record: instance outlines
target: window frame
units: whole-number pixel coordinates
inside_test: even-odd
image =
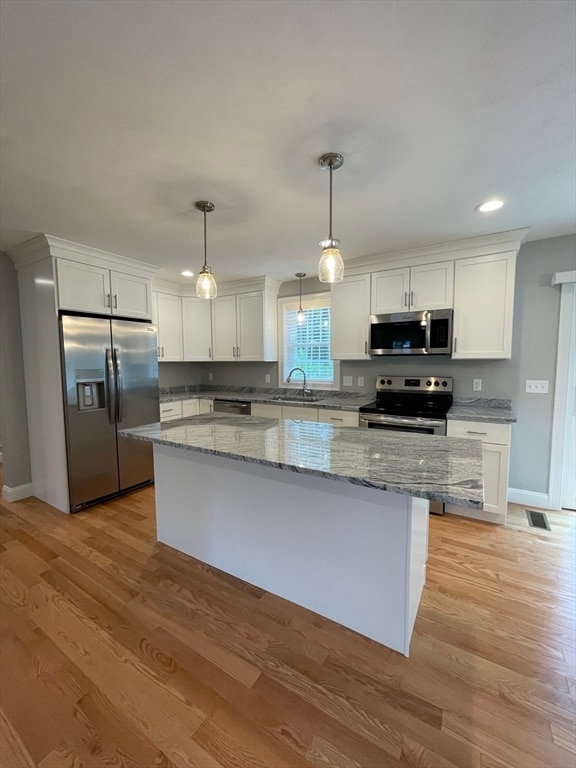
[[[278,298],[278,387],[297,390],[302,388],[303,381],[301,375],[294,379],[290,383],[286,383],[283,377],[284,366],[285,328],[284,318],[286,309],[298,310],[301,298],[297,295]],[[301,301],[303,310],[325,307],[331,307],[331,292],[321,292],[319,293],[303,295]],[[306,384],[312,389],[340,391],[340,361],[333,359],[334,382],[324,381],[320,382],[312,381]]]

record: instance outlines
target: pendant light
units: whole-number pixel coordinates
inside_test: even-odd
[[[299,280],[299,307],[296,318],[298,324],[302,324],[306,321],[306,317],[303,309],[302,308],[302,280],[306,275],[306,273],[299,272],[294,274]]]
[[[318,268],[318,277],[321,282],[333,283],[342,281],[344,276],[344,264],[340,252],[340,241],[332,237],[332,192],[333,180],[332,182],[333,171],[339,169],[343,164],[344,160],[342,155],[338,153],[328,153],[321,156],[319,160],[320,167],[324,170],[329,169],[330,173],[330,192],[329,215],[329,237],[319,243],[322,248],[322,254]]]
[[[212,202],[206,201],[196,201],[195,208],[203,212],[204,216],[204,263],[202,269],[199,274],[196,285],[196,294],[198,298],[209,299],[214,299],[217,295],[217,287],[216,282],[212,273],[212,269],[207,265],[207,241],[206,218],[206,214],[215,210],[215,206]]]

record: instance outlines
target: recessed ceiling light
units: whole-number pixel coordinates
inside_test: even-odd
[[[185,270],[181,272],[181,275],[187,277],[193,277],[194,275],[195,274],[191,271],[189,270]]]
[[[484,213],[488,212],[492,212],[501,208],[504,204],[503,200],[496,199],[492,199],[484,202],[476,206],[475,210]]]

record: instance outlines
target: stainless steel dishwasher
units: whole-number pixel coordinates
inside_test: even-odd
[[[214,412],[218,412],[243,415],[251,415],[251,403],[249,402],[214,398]]]

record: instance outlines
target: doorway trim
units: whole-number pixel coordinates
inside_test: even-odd
[[[576,270],[555,273],[552,278],[552,286],[561,285],[557,356],[554,397],[550,462],[549,499],[549,506],[553,509],[561,509],[563,453],[566,428],[568,401],[568,372],[570,357],[570,350],[572,323],[572,314],[576,309],[575,303],[576,285]]]

